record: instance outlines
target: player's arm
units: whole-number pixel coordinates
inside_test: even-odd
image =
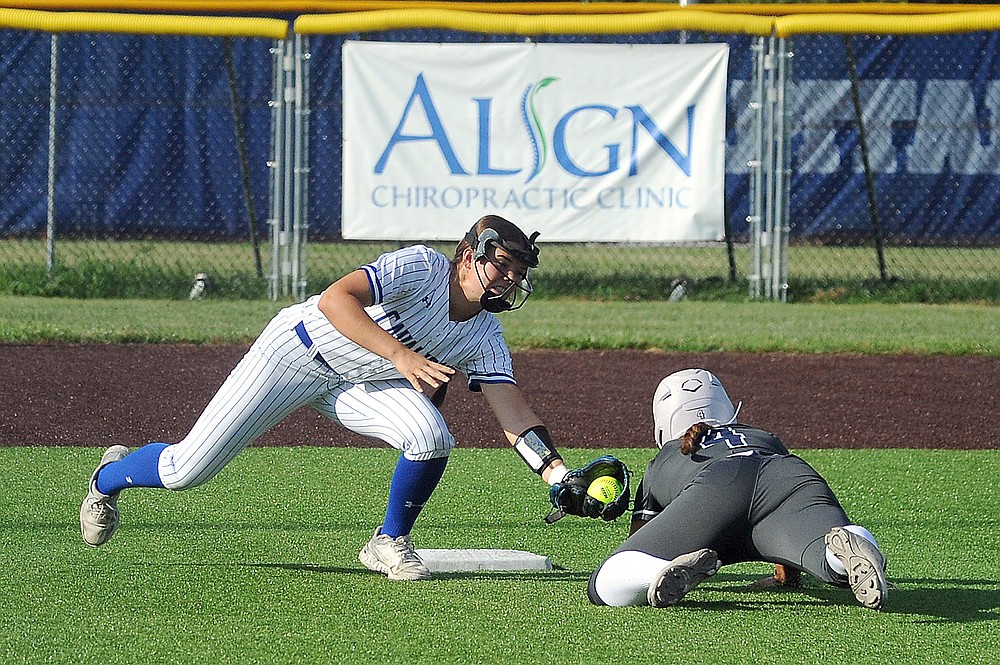
[[[595,518],[602,518],[608,521],[616,519],[627,509],[629,497],[628,468],[618,460],[606,454],[577,469],[568,470],[562,457],[556,450],[548,431],[525,401],[518,387],[508,383],[482,384],[482,390],[499,421],[509,441],[526,464],[550,485],[549,496],[553,509],[545,519],[550,525],[567,514]],[[588,493],[596,478],[609,475],[616,483],[616,494],[612,501],[602,501]]]
[[[647,520],[637,518],[634,513],[631,519],[630,524],[629,536],[635,533],[646,524],[648,523]]]
[[[565,476],[567,469],[561,456],[555,448],[548,432],[541,420],[533,411],[524,398],[518,386],[510,383],[483,383],[480,388],[505,434],[507,439],[529,467],[550,485],[557,483]]]
[[[373,304],[373,298],[366,274],[361,270],[355,270],[329,286],[322,294],[319,303],[319,308],[337,330],[349,339],[393,363],[399,372],[419,391],[424,392],[424,384],[434,389],[448,381],[454,372],[452,368],[432,361],[408,348],[374,322],[364,308]]]
[[[658,514],[664,509],[646,490],[648,479],[645,477],[637,484],[630,522],[629,537],[647,524]]]

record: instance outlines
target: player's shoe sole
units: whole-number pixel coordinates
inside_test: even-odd
[[[381,526],[375,530],[372,537],[359,553],[359,561],[371,570],[385,574],[392,580],[416,581],[430,579],[431,573],[414,549],[408,536],[400,536],[395,539],[381,533]]]
[[[703,549],[677,557],[661,570],[653,580],[647,593],[648,604],[654,607],[667,607],[676,604],[689,592],[703,581],[717,572],[721,564],[715,551],[708,549]]]
[[[125,457],[130,451],[125,446],[117,445],[108,448],[104,453],[98,465],[92,474],[88,486],[88,492],[81,506],[80,513],[80,524],[82,537],[85,543],[93,547],[97,547],[104,544],[113,536],[119,524],[119,511],[117,507],[118,494],[112,495],[106,495],[98,491],[96,483],[98,474],[103,467],[110,463],[118,461]]]
[[[888,596],[889,586],[885,572],[886,562],[884,555],[868,540],[842,527],[835,527],[825,537],[825,542],[828,549],[846,568],[850,586],[856,598],[863,606],[873,609],[882,609],[886,604]]]

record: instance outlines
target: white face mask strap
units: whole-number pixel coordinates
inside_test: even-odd
[[[736,407],[733,415],[726,423],[722,423],[722,425],[729,425],[735,423],[742,406],[742,401],[739,401]]]
[[[701,421],[704,422],[711,427],[724,427],[732,424],[736,422],[739,412],[742,406],[742,401],[740,401],[735,408],[733,416],[725,422],[722,422],[715,419],[711,419],[710,418],[711,422],[707,421]]]
[[[480,285],[485,292],[487,290],[483,274],[479,269],[480,263],[475,252],[474,251],[473,267]]]

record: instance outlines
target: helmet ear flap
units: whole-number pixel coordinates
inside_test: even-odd
[[[500,237],[496,230],[490,228],[486,228],[479,234],[474,243],[470,243],[474,250],[474,259],[479,260],[484,258],[488,258],[487,250],[489,243],[499,244]]]
[[[475,259],[488,258],[487,252],[488,246],[491,242],[500,247],[531,268],[536,268],[538,264],[539,249],[535,242],[541,232],[535,231],[527,239],[527,247],[521,248],[521,240],[504,239],[498,230],[492,227],[487,227],[477,234],[476,227],[480,225],[478,221],[465,235],[464,240],[473,250]],[[524,238],[524,234],[515,228],[517,234]]]

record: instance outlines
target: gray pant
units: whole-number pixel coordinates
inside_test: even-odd
[[[723,565],[752,560],[790,565],[830,584],[843,585],[844,579],[832,574],[826,563],[824,536],[834,527],[849,524],[848,518],[826,481],[805,461],[795,456],[753,456],[718,459],[709,463],[665,509],[625,541],[616,551],[639,551],[668,560],[703,547],[717,551]]]

